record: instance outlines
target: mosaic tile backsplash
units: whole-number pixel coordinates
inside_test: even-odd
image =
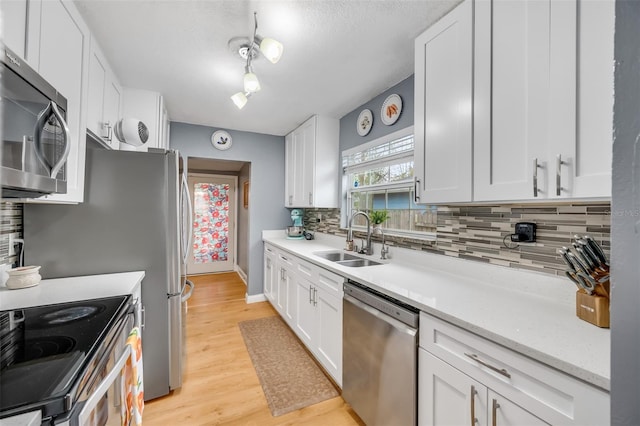
[[[437,241],[426,241],[413,238],[386,236],[385,240],[389,245],[457,257],[509,267],[532,270],[557,275],[564,275],[565,266],[556,251],[564,246],[570,246],[574,235],[589,235],[601,244],[608,257],[610,252],[610,203],[601,204],[539,205],[461,206],[438,206],[437,219]],[[337,235],[346,235],[346,229],[340,227],[340,209],[306,209],[305,214],[305,226],[307,230]],[[506,248],[503,241],[506,235],[513,233],[515,222],[534,222],[537,226],[537,238],[535,243],[520,244],[515,248]],[[361,238],[364,234],[356,231],[354,237]],[[507,237],[507,244],[515,245]],[[317,223],[318,214],[323,218]],[[372,237],[379,241],[379,236]]]

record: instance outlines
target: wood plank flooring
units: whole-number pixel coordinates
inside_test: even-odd
[[[276,425],[364,425],[341,396],[277,417],[272,417],[237,324],[245,320],[278,315],[269,302],[246,304],[244,299],[247,288],[235,272],[190,277],[197,287],[188,305],[187,324],[187,364],[182,388],[165,397],[145,402],[144,425]]]

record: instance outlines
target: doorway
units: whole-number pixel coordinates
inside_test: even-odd
[[[197,174],[189,174],[188,183],[192,195],[193,211],[193,244],[187,265],[187,274],[205,274],[209,273],[233,271],[235,266],[236,216],[237,177],[207,174]]]

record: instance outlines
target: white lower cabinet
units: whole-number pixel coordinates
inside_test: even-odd
[[[610,422],[609,396],[607,392],[545,365],[427,314],[421,313],[419,360],[419,397],[418,420],[420,425],[471,424],[479,426],[486,425],[606,425]]]
[[[267,298],[285,321],[325,370],[340,387],[342,382],[342,317],[343,277],[275,248],[265,243],[264,262],[264,291]],[[273,269],[274,261],[277,266]]]
[[[276,263],[277,255],[274,247],[268,244],[265,244],[264,253],[264,265],[263,270],[264,274],[263,279],[265,297],[273,304],[277,293],[274,289],[277,283],[278,275]]]

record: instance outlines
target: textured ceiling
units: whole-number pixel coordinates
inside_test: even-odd
[[[413,73],[413,39],[461,0],[325,0],[197,1],[187,0],[139,1],[75,0],[77,6],[124,86],[157,91],[164,96],[171,120],[223,128],[277,135],[287,134],[314,113],[339,118]],[[262,90],[251,97],[243,110],[238,110],[229,98],[242,88],[244,62],[228,49],[227,43],[233,37],[253,34],[253,11],[258,12],[258,35],[272,37],[283,43],[285,52],[279,63],[273,65],[262,56],[253,62],[253,67],[261,82]]]

